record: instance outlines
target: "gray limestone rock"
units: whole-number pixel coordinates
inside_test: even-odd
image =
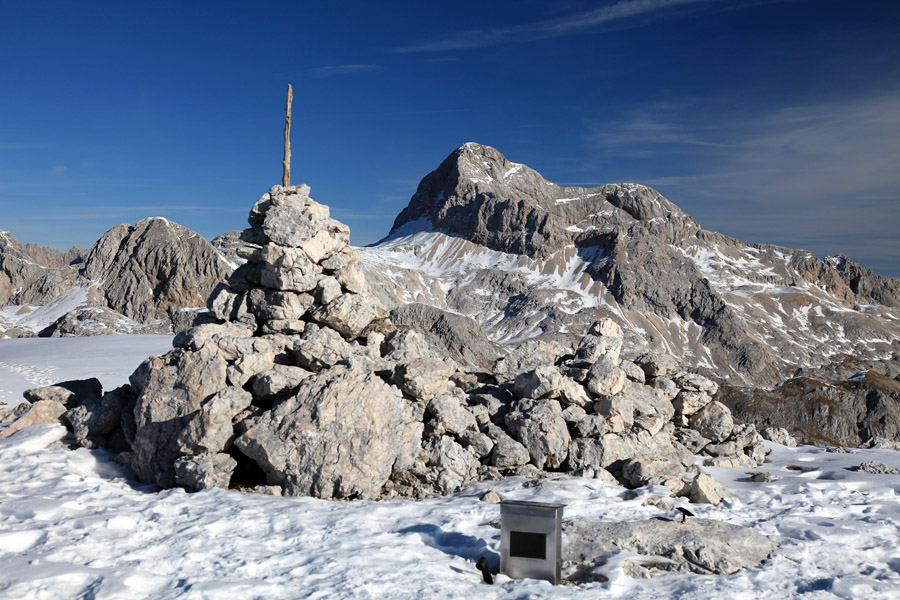
[[[439,494],[448,494],[457,491],[470,482],[477,476],[480,464],[473,451],[464,447],[451,438],[444,436],[437,436],[430,439],[426,444],[424,450],[427,465],[432,467],[432,471],[428,474],[428,478]]]
[[[717,401],[713,401],[691,417],[689,421],[689,425],[703,436],[709,439],[713,442],[720,442],[726,440],[733,430],[734,422],[730,410],[724,405]]]
[[[433,398],[427,405],[426,413],[431,419],[430,424],[435,435],[451,434],[461,439],[467,431],[478,431],[478,425],[474,416],[461,403],[459,399],[449,394],[444,393]]]
[[[254,378],[252,386],[253,394],[257,397],[266,399],[293,393],[303,380],[312,374],[309,370],[295,366],[275,364],[270,370],[259,374]]]
[[[617,336],[605,335],[606,336],[594,335],[586,335],[580,342],[575,353],[575,362],[589,365],[594,363],[602,357],[607,357],[617,364],[620,359],[620,354],[623,344],[623,339],[621,335]]]
[[[790,447],[797,447],[797,440],[785,429],[780,427],[765,427],[760,432],[761,436],[766,440]]]
[[[28,409],[8,425],[4,429],[0,430],[0,439],[4,439],[9,437],[27,427],[47,423],[56,423],[61,421],[63,415],[66,411],[66,407],[62,403],[52,400],[40,400],[29,405]]]
[[[341,285],[335,277],[329,276],[324,276],[320,278],[315,291],[315,300],[322,304],[328,304],[342,295]]]
[[[635,363],[643,370],[648,379],[666,377],[675,371],[678,367],[676,360],[671,355],[652,352],[647,352],[635,359]]]
[[[505,417],[505,422],[509,430],[527,449],[534,465],[541,469],[546,467],[553,468],[559,467],[566,458],[570,436],[566,423],[562,416],[562,408],[556,400],[540,400],[524,399],[519,401]]]
[[[680,390],[679,389],[672,380],[664,377],[657,377],[650,382],[651,387],[657,390],[668,400],[672,401],[678,394]]]
[[[564,522],[563,560],[566,565],[572,567],[581,566],[578,570],[587,573],[593,567],[603,562],[610,555],[627,550],[639,555],[661,558],[656,564],[643,566],[668,571],[692,572],[702,574],[731,574],[745,568],[757,566],[777,548],[777,544],[764,535],[747,528],[717,520],[692,518],[683,523],[678,520],[653,519],[645,521],[607,522],[592,522],[581,520]]]
[[[324,220],[328,219],[328,208],[320,205],[313,209],[308,187],[302,185],[302,189],[292,190],[288,189],[278,194],[276,198],[269,197],[270,206],[266,207],[261,206],[257,213],[262,213],[262,220],[260,224],[267,238],[276,244],[283,246],[298,248],[311,239],[322,227]]]
[[[93,443],[88,439],[110,434],[121,425],[122,411],[133,398],[130,386],[125,385],[115,389],[99,398],[93,397],[82,402],[66,411],[65,418],[71,426],[76,441],[79,445],[92,447]]]
[[[259,374],[269,371],[273,368],[276,354],[274,350],[270,350],[265,352],[253,352],[244,354],[235,360],[234,364],[227,366],[227,380],[233,386],[241,388],[245,386],[250,380]]]
[[[448,356],[460,364],[475,366],[481,369],[489,369],[499,354],[498,346],[486,337],[480,325],[472,319],[420,303],[410,303],[397,307],[390,312],[390,320],[394,325],[411,327],[427,336],[432,346],[444,349]]]
[[[606,433],[607,429],[606,419],[602,416],[598,414],[587,415],[582,419],[577,422],[576,427],[579,437],[588,438],[592,437],[596,438]]]
[[[311,324],[305,328],[302,338],[302,343],[296,347],[297,358],[300,366],[315,372],[335,365],[349,356],[352,350],[349,344],[341,337],[339,333],[328,327],[321,327]]]
[[[455,367],[439,359],[431,358],[418,358],[399,363],[395,369],[393,379],[404,392],[417,399],[425,401],[429,401],[444,393],[447,389],[448,378],[455,372]]]
[[[566,422],[572,425],[576,424],[587,416],[587,413],[585,409],[579,406],[571,405],[563,409],[562,415]]]
[[[709,378],[699,374],[686,372],[679,372],[672,376],[673,382],[682,390],[694,392],[702,392],[714,397],[718,389],[718,384]]]
[[[682,479],[685,470],[680,461],[670,456],[643,455],[634,457],[625,461],[622,467],[622,476],[632,487],[640,487],[650,485],[662,485],[666,487],[674,494],[680,493],[684,487]]]
[[[167,354],[148,358],[132,375],[132,386],[138,390],[139,394],[134,407],[135,429],[132,454],[129,460],[129,465],[142,481],[156,484],[162,487],[170,487],[175,484],[174,462],[181,454],[177,441],[192,414],[201,409],[204,401],[226,387],[226,363],[222,358],[203,352],[188,352],[182,349],[175,349]]]
[[[495,467],[503,469],[515,468],[524,465],[530,461],[530,455],[528,449],[509,435],[502,429],[493,424],[489,424],[485,432],[494,443],[490,457],[490,464]]]
[[[672,402],[675,410],[679,416],[690,417],[708,405],[712,401],[712,397],[706,392],[692,391],[680,391]]]
[[[232,424],[233,418],[249,407],[252,401],[252,395],[239,387],[227,387],[202,402],[200,409],[188,416],[183,428],[176,438],[176,445],[179,451],[185,454],[219,453],[228,448],[234,436],[234,430]]]
[[[360,335],[365,328],[373,321],[387,316],[386,310],[370,298],[356,294],[344,294],[337,299],[326,305],[321,305],[310,312],[312,318],[334,329],[346,338],[352,339]]]
[[[177,484],[190,492],[194,492],[215,487],[227,489],[237,463],[229,454],[202,454],[194,456],[185,456],[176,460],[174,464],[175,480]]]
[[[82,403],[98,401],[102,394],[102,384],[97,378],[59,382],[49,386],[28,389],[22,394],[28,402],[35,403],[41,401],[49,401],[58,402],[71,409]]]
[[[631,361],[622,359],[620,363],[619,367],[624,371],[628,379],[637,383],[642,384],[646,383],[646,376],[643,370],[638,365]]]
[[[730,496],[723,486],[710,476],[704,473],[700,473],[695,477],[690,486],[690,501],[693,503],[703,503],[717,505],[726,497]]]
[[[616,395],[614,396],[606,396],[594,404],[593,408],[596,413],[603,416],[606,420],[609,430],[614,433],[620,433],[631,429],[634,423],[634,405],[632,397],[628,395]]]
[[[267,244],[250,258],[251,262],[260,263],[259,272],[260,283],[264,286],[275,290],[301,292],[312,292],[316,287],[321,270],[307,255],[302,249],[284,247],[273,244]]]
[[[150,218],[139,221],[135,226],[123,224],[108,231],[91,249],[84,258],[81,275],[87,279],[100,282],[99,288],[107,307],[136,321],[146,323],[166,317],[183,307],[204,306],[213,289],[229,275],[232,269],[210,243],[193,231],[162,218]]]
[[[267,290],[260,288],[254,288],[247,293],[248,310],[260,321],[285,320],[297,320],[302,319],[313,305],[315,300],[312,294],[275,290]]]
[[[900,474],[900,470],[874,461],[868,461],[860,464],[855,470],[861,472],[872,474],[883,474],[896,475]]]
[[[435,358],[435,352],[423,334],[413,329],[402,329],[389,333],[381,344],[381,353],[384,358],[392,362],[401,362],[413,359],[426,358]]]
[[[470,450],[480,459],[482,459],[490,456],[494,446],[494,443],[488,435],[477,430],[467,429],[458,436],[460,443],[465,447]]]
[[[627,380],[618,396],[628,397],[633,408],[633,421],[634,425],[644,428],[653,436],[662,429],[664,425],[670,421],[676,412],[671,403],[663,397],[661,393],[651,387]]]
[[[558,397],[561,393],[564,377],[554,365],[541,365],[531,371],[520,374],[515,378],[514,389],[517,395],[521,398],[541,399]]]
[[[674,433],[675,439],[684,446],[692,453],[697,454],[701,452],[711,441],[704,437],[697,431],[693,429],[677,427]]]
[[[492,371],[499,381],[514,381],[519,374],[535,369],[539,366],[555,364],[556,360],[563,351],[558,345],[532,340],[528,340],[509,351],[507,355],[500,358],[493,364]]]
[[[337,366],[322,371],[304,380],[294,396],[281,401],[255,421],[235,442],[237,448],[256,462],[266,473],[270,484],[281,485],[286,495],[308,495],[324,498],[375,498],[392,472],[410,468],[420,449],[422,422],[416,420],[412,408],[398,391],[373,374],[366,374],[347,367]]]
[[[614,360],[607,356],[603,356],[592,365],[588,374],[586,382],[586,388],[592,393],[598,396],[613,396],[621,392],[626,380],[625,372],[619,368]]]
[[[790,379],[771,389],[758,389],[748,390],[727,386],[719,391],[717,399],[730,408],[737,419],[755,424],[757,428],[777,427],[786,428],[798,442],[819,445],[857,447],[869,443],[876,438],[900,440],[900,381],[871,370],[848,379],[829,383],[803,376]]]
[[[133,320],[120,313],[108,308],[94,306],[74,309],[66,313],[38,333],[38,337],[84,337],[100,335],[133,334],[151,334],[162,335],[171,333],[172,328],[170,322],[162,319],[154,322],[143,324]]]
[[[636,449],[630,441],[614,434],[606,434],[598,438],[575,438],[570,442],[568,450],[568,464],[571,471],[578,473],[593,472],[599,469],[610,467],[614,465],[620,466],[621,461],[635,455]]]

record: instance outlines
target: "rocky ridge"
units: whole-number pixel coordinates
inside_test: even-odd
[[[88,252],[62,253],[21,244],[5,231],[0,237],[0,304],[8,305],[0,312],[0,335],[11,337],[78,335],[96,335],[116,333],[167,333],[184,329],[192,323],[198,312],[185,309],[203,306],[211,290],[229,274],[235,265],[229,264],[219,252],[195,232],[162,218],[143,219],[135,225],[121,224],[106,232]],[[78,257],[70,264],[58,264],[76,253]]]
[[[770,385],[789,377],[798,369],[826,368],[846,354],[877,363],[897,355],[900,343],[900,283],[877,276],[843,256],[821,260],[807,252],[763,244],[748,244],[707,230],[652,188],[635,184],[612,184],[590,189],[556,186],[528,167],[508,161],[495,149],[473,143],[461,146],[420,183],[407,208],[400,213],[389,236],[373,247],[360,249],[361,260],[373,289],[388,307],[416,302],[475,320],[491,341],[508,345],[536,337],[571,347],[596,319],[614,317],[627,331],[626,354],[632,357],[649,350],[675,355],[687,368],[700,369],[734,385]]]
[[[659,485],[696,501],[719,502],[715,484],[696,465],[755,467],[768,451],[755,427],[736,423],[729,409],[712,399],[719,386],[706,376],[679,370],[672,356],[648,353],[631,361],[623,359],[624,332],[612,319],[602,319],[593,324],[570,353],[547,342],[529,341],[495,362],[489,372],[465,372],[455,360],[418,331],[389,323],[386,311],[369,290],[355,254],[348,246],[349,228],[330,218],[328,208],[310,199],[307,186],[275,187],[253,206],[239,252],[247,261],[212,292],[207,304],[217,322],[197,325],[176,336],[169,354],[149,358],[132,374],[129,385],[101,395],[93,386],[81,393],[54,386],[29,392],[34,407],[43,402],[51,419],[61,414],[79,445],[113,447],[144,482],[196,490],[212,487],[237,487],[280,494],[340,498],[422,497],[453,492],[473,481],[515,474],[538,478],[547,472],[565,472],[638,486]]]

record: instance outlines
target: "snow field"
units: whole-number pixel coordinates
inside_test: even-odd
[[[745,469],[705,468],[733,494],[719,506],[689,505],[698,517],[718,519],[752,528],[773,538],[781,546],[761,566],[725,576],[665,573],[648,580],[634,580],[623,574],[620,563],[632,555],[619,552],[597,568],[610,581],[576,586],[551,586],[548,582],[497,577],[495,586],[484,585],[474,563],[482,555],[499,564],[499,506],[477,500],[490,488],[508,499],[566,503],[564,517],[616,521],[681,517],[644,504],[652,496],[668,495],[661,486],[630,490],[584,478],[560,476],[537,482],[519,478],[480,483],[455,495],[422,501],[340,502],[303,498],[281,498],[214,489],[190,495],[179,489],[159,491],[138,483],[104,451],[54,449],[65,430],[61,425],[41,425],[0,441],[0,599],[186,599],[407,598],[581,599],[603,597],[627,598],[756,599],[900,599],[900,475],[877,475],[847,470],[869,460],[900,468],[900,453],[884,450],[833,453],[819,447],[788,448],[775,445],[767,463],[758,468],[777,478],[769,483],[751,483]],[[147,354],[165,351],[171,339],[160,335],[155,350],[147,336],[0,341],[0,361],[29,366],[28,377],[58,380],[101,374],[107,389],[121,384]],[[0,368],[0,391],[10,393],[26,379],[21,372]]]
[[[423,501],[339,502],[302,498],[279,498],[216,489],[189,495],[182,490],[160,491],[136,483],[103,451],[44,449],[65,433],[61,425],[32,427],[0,443],[0,598],[413,598],[593,598],[599,595],[632,598],[898,598],[900,593],[900,476],[857,473],[846,469],[868,459],[900,467],[899,453],[865,449],[853,454],[832,454],[815,447],[788,448],[775,446],[773,461],[763,467],[779,479],[768,484],[750,483],[740,469],[709,469],[735,495],[720,506],[690,505],[695,514],[748,526],[777,540],[781,547],[763,565],[727,576],[704,576],[685,573],[662,574],[646,581],[625,577],[618,565],[628,554],[617,555],[599,568],[611,581],[578,586],[551,586],[546,582],[499,577],[493,587],[482,584],[474,564],[480,555],[498,563],[499,531],[490,524],[499,518],[499,506],[477,500],[490,486],[508,499],[565,502],[565,516],[602,520],[629,520],[678,517],[643,504],[649,496],[665,494],[657,486],[634,491],[588,479],[563,476],[536,483],[520,478],[481,483],[453,496]]]

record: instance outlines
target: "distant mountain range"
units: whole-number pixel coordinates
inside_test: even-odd
[[[748,243],[702,229],[689,215],[651,188],[637,184],[611,184],[590,189],[558,186],[526,166],[511,162],[493,148],[469,142],[456,150],[423,180],[384,241],[358,250],[372,290],[393,312],[392,319],[439,336],[461,363],[486,370],[506,346],[535,339],[570,348],[596,319],[609,316],[621,323],[627,335],[626,353],[634,357],[648,350],[674,355],[687,366],[737,386],[770,385],[797,374],[842,379],[872,367],[893,375],[900,349],[900,282],[876,275],[843,256],[820,259],[805,251]],[[0,336],[78,335],[174,331],[190,325],[213,288],[241,262],[236,253],[245,243],[235,231],[208,242],[192,231],[162,218],[153,218],[111,229],[88,251],[61,252],[20,243],[3,231],[0,239]]]
[[[703,230],[689,215],[651,188],[637,184],[612,184],[589,189],[557,186],[526,166],[509,161],[495,149],[469,142],[456,150],[420,183],[408,206],[399,214],[389,235],[376,245],[359,250],[372,288],[390,308],[417,302],[476,322],[490,341],[505,345],[536,338],[571,346],[598,317],[609,316],[620,322],[628,335],[627,351],[634,356],[648,350],[673,354],[687,365],[736,385],[770,385],[793,375],[800,369],[840,377],[896,359],[900,345],[900,282],[876,275],[844,256],[820,259],[805,251],[763,244],[747,244],[721,234]],[[433,309],[425,320],[434,322]]]
[[[213,288],[233,270],[234,265],[197,233],[163,218],[147,218],[134,225],[121,224],[108,231],[87,252],[74,248],[65,254],[51,249],[22,244],[7,232],[0,232],[0,335],[10,337],[111,334],[116,333],[167,333],[189,327],[198,311],[195,307],[202,307]]]

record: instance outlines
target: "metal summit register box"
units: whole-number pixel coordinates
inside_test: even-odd
[[[560,504],[519,501],[502,501],[500,505],[501,513],[501,560],[500,571],[510,577],[518,579],[522,578],[545,579],[556,585],[560,582],[561,560],[561,522],[564,505]]]

